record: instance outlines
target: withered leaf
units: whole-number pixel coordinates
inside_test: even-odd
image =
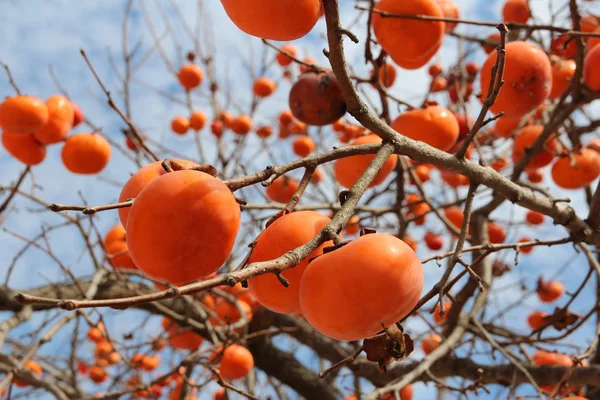
[[[546,324],[551,324],[555,329],[559,330],[563,330],[572,325],[576,323],[581,317],[581,315],[561,308],[557,306],[553,314],[543,318],[543,322]]]
[[[383,332],[376,335],[363,341],[363,347],[369,361],[377,362],[381,370],[385,372],[388,365],[395,361],[403,359],[409,356],[414,349],[414,342],[410,336],[404,333],[401,325],[396,324],[386,328]]]

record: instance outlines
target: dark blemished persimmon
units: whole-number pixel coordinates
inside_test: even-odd
[[[273,201],[286,204],[285,203],[289,202],[295,193],[299,186],[299,182],[292,178],[286,176],[282,176],[277,178],[267,187],[266,192],[268,198]]]
[[[291,88],[289,95],[289,105],[293,115],[299,120],[310,125],[322,126],[334,123],[346,113],[347,106],[334,73],[331,71],[324,72],[308,71],[301,75]]]
[[[197,87],[202,83],[204,76],[203,70],[199,66],[195,64],[187,64],[182,67],[178,73],[177,76],[179,82],[185,89],[189,90],[193,89]]]
[[[531,147],[537,139],[542,133],[545,128],[541,125],[531,125],[522,128],[518,131],[515,137],[512,156],[513,162],[517,163],[526,153],[526,149]],[[537,169],[545,166],[553,162],[554,156],[550,151],[554,151],[556,148],[556,144],[554,139],[548,139],[540,152],[531,159],[527,165],[527,169]]]
[[[503,7],[502,13],[504,22],[508,22],[525,23],[529,20],[530,16],[530,11],[529,6],[527,0],[507,0]]]
[[[261,97],[267,97],[274,93],[277,87],[276,83],[272,79],[265,77],[260,77],[254,82],[253,87],[253,91],[256,96]]]
[[[204,339],[201,335],[189,329],[182,328],[175,322],[166,317],[163,317],[162,324],[163,329],[167,330],[169,343],[174,349],[196,350],[203,343]]]
[[[600,46],[596,46],[590,50],[586,56],[584,62],[583,73],[583,77],[585,82],[593,91],[600,92]]]
[[[130,177],[123,187],[119,196],[119,202],[123,202],[129,199],[133,199],[151,182],[158,177],[164,175],[166,172],[162,165],[162,161],[158,161],[145,166],[140,169]],[[126,227],[129,213],[130,207],[118,208],[119,218],[123,227]],[[176,163],[185,169],[191,169],[199,166],[199,165],[191,161],[180,159],[172,159],[172,162]]]
[[[47,99],[46,104],[49,114],[49,118],[45,125],[34,133],[35,138],[42,144],[53,144],[62,141],[67,135],[73,126],[74,112],[71,102],[66,97],[59,95],[54,95]]]
[[[278,53],[276,57],[276,61],[280,66],[285,67],[289,65],[293,62],[293,59],[289,56],[285,54],[281,53]],[[297,53],[297,51],[296,47],[292,44],[287,44],[283,45],[280,49],[285,52],[289,54],[293,57],[295,57]]]
[[[556,185],[565,189],[580,189],[587,186],[597,179],[600,174],[600,156],[598,152],[590,149],[584,149],[580,152],[573,153],[571,157],[565,157],[558,159],[551,169],[552,178]]]
[[[339,340],[359,340],[372,336],[384,327],[390,326],[408,314],[419,300],[422,291],[424,277],[422,265],[416,253],[403,241],[392,235],[375,233],[364,235],[337,249],[318,257],[309,264],[302,277],[299,296],[302,314],[313,327],[324,335]],[[338,279],[339,275],[345,278]]]
[[[256,133],[260,138],[265,139],[271,136],[273,132],[273,128],[270,126],[262,126],[257,129],[256,128]]]
[[[41,128],[46,124],[49,118],[49,111],[47,105],[40,99],[34,96],[18,95],[20,96],[9,97],[0,103],[0,128],[4,131],[15,133],[32,133]]]
[[[494,113],[504,112],[507,118],[518,118],[537,108],[550,94],[552,83],[552,69],[549,58],[543,50],[535,45],[524,41],[514,41],[506,44],[505,68],[503,77],[504,83],[494,104],[490,109]],[[480,78],[481,94],[480,101],[483,102],[487,97],[493,70],[497,57],[497,52],[491,52],[486,60],[481,70]]]
[[[458,5],[451,0],[437,0],[437,5],[441,8],[444,18],[460,19],[460,11]],[[459,24],[455,22],[445,22],[445,32],[448,33],[452,32],[456,27]]]
[[[63,163],[68,170],[74,173],[81,174],[95,174],[101,172],[109,162],[111,154],[111,148],[109,142],[101,135],[94,133],[80,133],[68,137],[61,151],[61,156]]]
[[[254,359],[251,352],[246,347],[234,344],[228,346],[224,349],[218,349],[213,353],[209,359],[209,361],[217,361],[219,364],[218,369],[224,379],[228,381],[245,378],[251,371],[254,367]]]
[[[552,64],[552,88],[549,97],[550,100],[554,100],[558,98],[569,88],[576,69],[576,62],[573,60],[562,60],[561,58],[551,58]]]
[[[299,136],[293,143],[293,149],[294,153],[300,157],[305,157],[312,153],[315,149],[315,144],[313,140],[308,136]]]
[[[373,12],[372,21],[374,32],[378,42],[392,58],[396,64],[405,69],[418,69],[427,63],[437,52],[441,46],[444,38],[445,24],[439,21],[428,21],[382,17],[378,12]],[[375,10],[395,14],[403,14],[424,15],[432,17],[443,18],[443,11],[434,0],[412,0],[408,1],[382,0],[375,4]]]
[[[361,155],[342,158],[335,161],[334,166],[334,172],[336,180],[345,188],[350,188],[356,183],[375,157],[374,153],[367,155]],[[381,184],[395,168],[398,160],[397,155],[391,155],[384,163],[382,167],[369,186],[372,187]],[[381,138],[376,135],[371,134],[357,138],[349,145],[359,145],[381,143]]]
[[[303,245],[317,235],[331,220],[325,216],[313,211],[300,211],[291,213],[279,218],[263,231],[260,236],[249,260],[250,263],[271,260],[283,255],[299,246]],[[281,275],[289,281],[289,287],[284,287],[274,274],[266,274],[249,279],[249,288],[256,300],[266,308],[279,313],[296,313],[300,311],[299,294],[301,278],[308,265],[310,259],[322,254],[324,247],[332,245],[331,241],[319,246],[316,250],[294,267],[284,270]]]
[[[132,259],[139,269],[150,277],[177,285],[197,280],[216,271],[225,261],[232,250],[240,224],[240,208],[228,187],[220,180],[200,171],[182,170],[168,173],[155,179],[143,189],[135,199],[128,216],[127,225],[127,243]]]
[[[239,29],[250,35],[265,39],[280,41],[286,41],[298,39],[309,33],[318,21],[322,6],[321,0],[220,0],[228,16]]]
[[[7,131],[3,131],[1,135],[1,141],[3,146],[9,154],[21,162],[29,166],[34,166],[43,162],[46,157],[47,152],[46,147],[37,141],[33,134],[11,133]]]
[[[424,142],[438,149],[445,151],[449,150],[456,142],[459,136],[459,125],[453,113],[443,107],[437,106],[430,106],[424,109],[409,110],[399,115],[393,122],[391,127],[401,134],[415,140]]]

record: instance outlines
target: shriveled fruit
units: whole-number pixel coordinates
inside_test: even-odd
[[[284,41],[299,39],[309,33],[319,19],[322,5],[321,0],[220,0],[228,16],[239,29],[250,35],[265,39]]]
[[[596,46],[590,50],[586,56],[584,62],[583,73],[583,77],[587,85],[594,91],[600,92],[600,46]]]
[[[20,96],[9,97],[0,103],[0,128],[4,131],[15,133],[31,133],[43,127],[47,122],[49,118],[49,113],[47,105],[40,99],[34,96],[18,95]]]
[[[274,93],[277,87],[275,83],[272,79],[265,77],[260,77],[254,82],[253,86],[253,90],[254,94],[260,97],[267,97]]]
[[[228,381],[240,379],[246,377],[254,367],[254,359],[251,352],[246,347],[234,344],[227,346],[224,350],[219,349],[211,356],[211,360],[219,362],[218,368],[223,378]]]
[[[566,189],[580,189],[587,186],[597,179],[600,174],[600,156],[596,151],[589,149],[583,149],[581,152],[573,153],[571,157],[564,157],[559,159],[552,167],[552,177],[554,182],[560,187]]]
[[[291,213],[279,218],[263,231],[260,236],[249,260],[250,263],[261,261],[266,261],[274,259],[308,242],[322,230],[331,220],[325,216],[313,211],[300,211]],[[299,294],[301,279],[308,265],[309,260],[322,254],[323,248],[332,244],[330,241],[320,246],[306,258],[293,268],[286,269],[281,274],[289,283],[288,288],[284,287],[274,274],[265,274],[249,279],[249,288],[258,302],[270,310],[281,313],[295,313],[300,311]]]
[[[182,328],[176,323],[165,317],[162,321],[162,327],[167,330],[169,336],[168,340],[171,347],[178,349],[195,350],[204,342],[204,338],[199,334],[190,329]]]
[[[442,342],[442,337],[437,334],[433,334],[428,336],[423,339],[421,345],[423,352],[427,355],[439,347]]]
[[[444,22],[382,17],[379,13],[373,11],[372,20],[373,29],[378,42],[399,66],[406,69],[418,69],[424,65],[436,54],[443,42],[445,26]],[[409,1],[381,0],[375,4],[375,10],[387,13],[421,15],[439,18],[443,17],[442,10],[434,0],[413,0]]]
[[[325,335],[338,340],[360,340],[371,336],[381,330],[383,326],[390,326],[410,312],[420,298],[424,278],[421,262],[413,250],[403,241],[391,235],[383,234],[367,234],[356,239],[342,247],[318,257],[308,265],[302,277],[299,296],[302,314],[314,328]],[[337,278],[343,276],[343,281]]]
[[[459,125],[453,113],[443,107],[435,106],[430,106],[424,109],[418,109],[407,111],[399,115],[393,122],[391,127],[401,134],[415,140],[421,141],[441,150],[446,151],[450,149],[456,142],[459,136]]]
[[[525,23],[529,20],[530,16],[530,12],[529,7],[527,0],[507,0],[504,5],[502,10],[503,18],[504,22],[508,22]]]
[[[128,216],[127,227],[127,243],[132,259],[139,269],[151,277],[177,285],[196,280],[216,271],[228,257],[234,243],[240,224],[240,210],[235,198],[227,186],[220,180],[200,171],[182,170],[171,172],[159,177],[146,186],[136,198]]]
[[[282,177],[277,178],[267,187],[266,192],[268,198],[273,201],[281,203],[285,203],[289,202],[295,193],[298,188],[299,184],[298,180],[284,176],[280,176]]]
[[[68,170],[74,173],[81,174],[95,174],[101,172],[109,162],[111,154],[111,148],[109,142],[101,135],[94,133],[80,133],[68,137],[62,149],[61,156],[63,163]]]
[[[301,75],[291,88],[289,96],[289,105],[294,117],[306,124],[320,126],[331,124],[341,118],[346,112],[347,106],[334,73],[332,71],[324,72],[308,71]]]
[[[490,109],[494,113],[504,112],[506,117],[511,118],[521,117],[538,107],[550,94],[552,83],[552,68],[548,57],[542,49],[533,44],[522,41],[514,41],[506,44],[505,68],[503,77],[504,83],[494,104]],[[497,57],[497,51],[489,54],[481,70],[480,83],[482,94],[479,100],[483,102],[487,97],[493,70]]]
[[[531,147],[538,138],[544,132],[544,127],[541,125],[531,125],[520,129],[515,136],[512,158],[515,163],[519,161],[526,153],[526,149]],[[550,152],[555,150],[556,146],[554,139],[550,139],[545,142],[544,146],[537,155],[531,158],[527,165],[527,169],[535,169],[543,167],[549,164],[553,161],[554,155]]]
[[[295,154],[301,157],[305,157],[312,153],[316,147],[314,141],[308,136],[299,136],[293,143],[293,150]]]
[[[50,144],[57,143],[63,140],[71,129],[73,125],[74,113],[72,104],[66,97],[59,95],[55,95],[47,98],[46,105],[48,110],[49,116],[48,120],[44,126],[33,133],[35,137],[41,144]]]
[[[199,66],[195,64],[187,64],[182,67],[178,73],[177,76],[179,82],[185,89],[189,90],[193,89],[197,87],[202,83],[204,76],[203,70]]]
[[[336,180],[344,187],[351,188],[358,180],[375,157],[374,153],[367,155],[361,155],[342,158],[335,161],[334,166],[334,172]],[[391,155],[384,163],[382,167],[368,187],[372,187],[381,184],[395,168],[397,163],[397,156]],[[350,145],[359,145],[381,143],[382,139],[374,134],[360,137],[353,141]]]
[[[9,154],[24,164],[31,166],[37,165],[44,161],[47,153],[46,147],[38,142],[32,134],[11,133],[7,131],[2,131],[1,140],[3,146]]]
[[[124,241],[114,241],[107,245],[105,250],[106,250],[108,260],[111,265],[116,268],[137,269],[130,256],[128,249],[127,243],[123,240]]]
[[[528,319],[527,317],[527,322],[531,329],[535,330],[543,326],[544,324],[544,318],[548,317],[548,313],[536,310],[529,314]]]

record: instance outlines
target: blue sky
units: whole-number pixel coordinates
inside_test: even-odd
[[[113,66],[122,71],[121,36],[124,2],[112,0],[102,2],[57,0],[53,2],[4,0],[0,17],[0,60],[9,65],[17,83],[23,92],[45,98],[58,92],[47,70],[51,66],[59,82],[95,125],[102,127],[102,133],[123,147],[122,121],[107,105],[105,98],[79,53],[81,47],[85,50],[109,90],[121,101],[119,80]],[[134,121],[146,135],[181,154],[197,158],[193,136],[176,137],[169,131],[171,117],[188,112],[183,105],[170,101],[157,91],[163,91],[180,100],[184,100],[184,93],[155,51],[140,70],[132,86],[132,115]],[[89,204],[104,204],[116,201],[122,184],[137,167],[130,157],[115,148],[109,166],[97,177],[84,177],[69,173],[60,162],[60,144],[49,149],[47,161],[33,169],[38,195],[46,201],[70,204],[81,204],[80,192]],[[251,82],[248,78],[248,64],[255,68],[263,48],[259,40],[244,35],[231,23],[216,0],[207,0],[207,5],[218,48],[216,57],[217,73],[220,81],[227,81],[231,96],[240,109],[247,109],[250,102]],[[577,287],[587,269],[586,261],[569,246],[536,249],[530,256],[521,256],[519,266],[494,284],[501,289],[491,295],[490,311],[499,310],[522,295],[520,284],[532,289],[538,276],[559,277],[569,290]],[[15,288],[33,287],[64,276],[59,267],[42,252],[34,249],[18,261],[8,284]],[[19,198],[13,203],[17,209],[1,224],[3,228],[27,237],[35,236],[43,225],[51,225],[63,220],[60,216],[41,211],[39,206]],[[89,258],[83,252],[83,243],[74,229],[61,229],[48,235],[54,253],[79,276],[93,272]],[[426,68],[415,71],[400,70],[392,93],[410,102],[421,102],[427,82]],[[160,2],[173,22],[173,32],[164,39],[166,53],[175,66],[183,64],[174,45],[174,37],[185,51],[192,50],[192,43],[186,35],[170,2]],[[499,20],[501,1],[458,0],[463,16],[470,19]],[[142,55],[152,47],[152,39],[141,10],[136,4],[130,20],[128,42],[130,46],[139,41]],[[325,28],[322,20],[311,34],[295,43],[303,55],[315,56],[323,66],[327,63],[323,53]],[[258,124],[271,122],[285,106],[289,84],[283,82],[274,96],[260,106],[256,120]],[[543,306],[533,297],[523,298],[523,308],[504,315],[505,324],[519,331],[527,331],[524,309],[540,308],[550,312],[555,305]],[[524,225],[510,232],[514,240],[523,234],[542,239],[565,237],[564,229],[554,227],[548,219],[541,229],[532,230]],[[24,243],[5,231],[0,231],[0,252],[3,271]],[[23,167],[0,148],[0,184],[8,184],[16,178]],[[128,321],[144,319],[143,313],[106,311],[111,326],[117,334],[129,331]],[[272,160],[260,151],[261,143],[252,137],[244,148],[245,154],[261,154],[248,162],[247,168],[250,173],[263,168]],[[459,43],[449,36],[434,60],[448,66],[455,62]],[[346,41],[347,58],[358,74],[366,75],[368,71],[361,60],[364,48]],[[525,209],[504,205],[491,216],[505,222],[523,222]],[[547,17],[550,5],[557,9],[567,1],[531,0],[532,6],[541,21]],[[279,163],[293,159],[290,142],[281,143],[273,137],[271,141]],[[157,2],[147,1],[145,7],[159,35],[165,32]],[[95,216],[94,222],[102,233],[119,221],[115,211]],[[425,265],[426,290],[439,280],[440,269],[432,262]],[[583,193],[562,192],[559,197],[570,196],[575,208],[584,216],[587,210]],[[177,1],[190,26],[195,24],[195,1]],[[43,349],[43,353],[56,353],[62,344],[68,343],[71,327]],[[593,332],[591,323],[569,339],[571,343],[587,344]],[[593,295],[591,284],[574,304],[574,311],[586,310]],[[193,99],[196,108],[208,110],[207,88],[205,84]],[[206,129],[200,135],[209,159],[214,156],[214,139]],[[414,317],[408,329],[417,336],[428,326],[418,317]],[[0,70],[0,97],[14,94],[5,76]],[[349,24],[356,14],[348,2],[342,10],[342,22]],[[458,32],[472,34],[491,33],[491,29],[458,26]],[[301,359],[309,365],[317,367],[315,358],[305,349],[299,348]],[[418,384],[418,398],[430,398],[434,387]],[[139,335],[155,335],[160,322],[152,320]],[[41,316],[37,316],[18,333],[33,329],[41,323]],[[265,74],[279,80],[282,71],[272,66]],[[335,189],[327,179],[324,190],[335,200]],[[475,51],[469,58],[483,63],[483,51]],[[364,21],[360,21],[355,30],[364,41]],[[260,199],[252,188],[243,192],[250,199]],[[513,252],[496,256],[507,261],[514,260]],[[600,115],[598,104],[588,109],[591,115]],[[468,106],[475,114],[480,106],[475,100]],[[417,227],[410,235],[421,238],[423,230]],[[418,253],[423,259],[429,255],[422,245]],[[29,191],[33,182],[28,178],[23,188]],[[73,132],[90,131],[83,124]],[[423,355],[417,350],[411,358],[418,359]],[[438,189],[432,185],[427,189],[438,194]],[[560,268],[575,256],[567,269]],[[481,357],[481,362],[492,362],[485,357]],[[240,249],[248,243],[239,242]]]

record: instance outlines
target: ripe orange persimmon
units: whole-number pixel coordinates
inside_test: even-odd
[[[99,384],[104,382],[108,379],[108,375],[104,369],[98,366],[94,366],[90,369],[89,373],[89,376],[92,381]]]
[[[525,23],[529,20],[530,16],[530,12],[527,0],[507,0],[503,7],[502,13],[504,22],[508,22]]]
[[[577,40],[571,40],[571,37],[568,35],[561,35],[556,37],[552,40],[550,49],[551,49],[552,54],[565,58],[572,58],[575,56],[577,49]]]
[[[518,162],[521,158],[525,156],[526,149],[532,146],[537,139],[542,133],[545,128],[541,125],[532,125],[521,128],[518,132],[515,137],[512,156],[513,162]],[[531,159],[527,165],[527,169],[537,169],[545,166],[553,162],[554,156],[550,151],[555,150],[556,144],[554,139],[548,139],[541,151]]]
[[[314,328],[325,335],[338,340],[360,340],[371,336],[381,330],[383,326],[389,326],[402,318],[410,312],[420,298],[424,278],[422,265],[416,254],[406,243],[394,236],[386,234],[366,234],[339,248],[323,255],[312,261],[305,270],[301,280],[299,297],[302,314]],[[343,281],[335,279],[343,274]],[[350,287],[361,290],[346,290]],[[385,301],[380,297],[385,292]]]
[[[308,71],[313,70],[312,66],[318,66],[318,61],[314,58],[309,56],[302,60],[306,65],[301,64],[299,67],[300,73],[302,74]]]
[[[176,323],[165,316],[162,321],[162,327],[167,330],[169,337],[169,343],[174,349],[196,350],[203,343],[204,339],[201,335],[189,329],[182,328]]]
[[[291,57],[287,55],[282,53],[278,53],[276,57],[276,60],[279,65],[284,67],[289,65],[294,61]],[[296,57],[297,51],[296,47],[292,44],[286,44],[284,45],[279,49],[286,52],[292,56],[292,57]]]
[[[427,246],[430,250],[435,250],[433,251],[439,250],[443,247],[444,241],[442,236],[431,232],[426,232],[424,236],[424,240]]]
[[[124,240],[122,241],[114,241],[108,244],[105,249],[106,251],[108,260],[111,265],[116,268],[137,269],[136,265],[133,262],[129,253],[127,244]]]
[[[391,87],[394,83],[396,79],[397,74],[396,69],[392,63],[387,63],[380,68],[379,69],[379,80],[382,86],[387,88]],[[374,76],[374,71],[372,71],[371,76]]]
[[[189,125],[193,130],[197,131],[202,130],[206,123],[207,119],[207,117],[205,113],[201,111],[194,111],[191,116],[189,120]]]
[[[511,136],[519,126],[521,122],[521,118],[509,118],[502,116],[496,120],[494,127],[494,131],[498,137],[507,138],[511,137]]]
[[[243,378],[247,376],[254,367],[254,359],[251,352],[246,348],[240,345],[232,344],[223,349],[217,349],[212,355],[210,359],[219,363],[219,371],[224,379],[229,381]]]
[[[426,218],[426,214],[431,210],[430,206],[425,202],[421,196],[414,194],[409,194],[406,200],[406,204],[408,207],[410,217],[420,217],[415,220],[416,225],[421,225],[425,222]]]
[[[95,343],[98,343],[106,339],[103,332],[100,328],[92,327],[88,330],[87,334],[87,338],[91,341]]]
[[[544,214],[541,213],[536,211],[530,210],[526,213],[526,219],[528,224],[533,225],[539,225],[543,224],[545,218]]]
[[[430,106],[424,109],[418,109],[407,111],[399,115],[393,122],[391,127],[401,134],[415,140],[421,141],[441,150],[446,151],[450,149],[456,142],[459,136],[459,125],[453,113],[443,107],[435,106]]]
[[[554,301],[561,297],[564,292],[564,287],[562,283],[557,281],[546,281],[539,279],[537,291],[539,299],[543,302],[549,303]]]
[[[456,188],[463,186],[468,186],[470,182],[468,178],[461,174],[456,173],[453,171],[445,169],[441,169],[441,177],[444,182],[451,187]]]
[[[435,93],[440,92],[446,89],[448,84],[446,79],[443,77],[436,77],[432,80],[431,84],[430,89],[432,93]]]
[[[600,91],[600,46],[596,46],[587,53],[584,62],[583,73],[583,77],[586,83],[592,90],[596,91]]]
[[[172,119],[171,124],[171,128],[173,132],[179,135],[183,135],[187,133],[190,127],[190,121],[185,117],[181,116],[177,116]]]
[[[101,135],[94,133],[80,133],[68,137],[61,151],[61,156],[63,163],[68,170],[74,173],[81,174],[95,174],[101,172],[109,162],[111,154],[111,148],[109,142]]]
[[[589,149],[584,149],[580,152],[573,153],[572,157],[564,157],[559,159],[552,167],[552,177],[554,182],[560,187],[566,189],[579,189],[587,186],[597,179],[600,174],[600,155],[596,151]]]
[[[442,342],[442,337],[437,334],[433,334],[426,337],[422,340],[421,345],[423,352],[427,355],[439,347]]]
[[[276,220],[262,232],[249,260],[250,263],[271,260],[283,255],[310,240],[322,230],[331,220],[325,216],[313,211],[299,211],[285,215]],[[284,287],[274,274],[265,274],[249,279],[249,288],[258,302],[265,307],[273,311],[281,313],[295,313],[300,311],[299,294],[301,278],[308,265],[310,259],[321,255],[324,247],[331,245],[331,242],[326,242],[293,268],[284,270],[281,274],[289,283],[288,288]]]
[[[322,169],[317,168],[317,169],[314,170],[311,180],[314,183],[318,183],[322,181],[323,179],[323,174]]]
[[[203,71],[198,65],[194,64],[188,64],[181,67],[180,71],[178,72],[177,77],[179,82],[185,89],[189,90],[193,89],[197,87],[201,84],[204,77]]]
[[[141,362],[141,366],[143,370],[148,371],[152,371],[154,370],[160,365],[161,359],[160,355],[156,354],[154,355],[147,355],[142,358]]]
[[[492,222],[488,222],[487,225],[489,241],[493,244],[496,244],[503,243],[506,237],[506,234],[504,228],[500,225],[496,223]]]
[[[486,54],[489,54],[495,50],[500,44],[500,34],[498,33],[491,33],[485,40],[489,43],[487,44],[483,44],[483,48]]]
[[[358,180],[375,157],[374,153],[367,155],[361,155],[342,158],[335,161],[334,166],[334,172],[336,180],[345,188],[351,188]],[[397,155],[391,155],[384,163],[382,167],[369,186],[372,187],[381,184],[395,168],[398,160]],[[362,136],[352,141],[351,145],[357,145],[381,143],[381,138],[376,135],[372,134],[370,135]]]
[[[360,223],[360,217],[357,215],[353,215],[348,221],[345,227],[344,228],[344,233],[351,236],[359,233],[361,228]]]
[[[74,113],[72,104],[66,97],[59,95],[55,95],[47,98],[46,105],[48,110],[49,116],[48,120],[44,126],[33,133],[35,137],[41,144],[50,144],[57,143],[63,140],[71,129],[73,125]]]
[[[424,183],[430,180],[430,176],[431,168],[430,166],[425,164],[420,164],[422,165],[418,165],[415,169],[415,173],[421,182],[422,183]]]
[[[310,125],[322,126],[331,124],[340,119],[346,112],[347,107],[336,77],[332,71],[309,71],[302,74],[292,87],[289,94],[289,104],[292,114],[299,120]]]
[[[253,84],[253,93],[259,97],[267,97],[274,93],[277,87],[276,83],[272,79],[265,77],[259,77]]]
[[[83,112],[79,105],[71,100],[71,104],[73,109],[74,115],[72,124],[72,128],[74,128],[84,121],[85,117]]]
[[[533,355],[532,359],[535,365],[555,365],[570,366],[574,364],[571,358],[563,354],[554,352],[550,352],[539,350]]]
[[[213,400],[224,400],[225,396],[225,390],[224,388],[220,388],[215,392],[213,396]]]
[[[308,136],[303,135],[297,138],[293,143],[293,149],[294,153],[300,157],[306,157],[315,150],[315,144],[313,140]]]
[[[289,202],[295,193],[299,186],[299,182],[292,178],[286,176],[282,176],[277,178],[267,187],[266,192],[268,198],[273,201],[286,204],[285,203]]]
[[[522,254],[527,254],[531,253],[534,249],[533,245],[528,247],[520,247],[519,250]],[[534,240],[530,238],[525,236],[526,237],[523,237],[518,240],[518,243],[532,242]]]
[[[233,324],[241,319],[241,314],[238,307],[244,312],[247,322],[251,321],[253,316],[252,309],[249,304],[242,300],[237,300],[237,305],[223,298],[218,298],[215,302],[215,312],[220,319],[210,318],[211,323],[214,325]]]
[[[40,143],[32,134],[13,133],[6,131],[2,131],[1,140],[3,146],[9,154],[19,161],[29,166],[37,165],[43,162],[47,153],[46,147]]]
[[[230,128],[233,132],[239,135],[245,135],[249,133],[252,129],[253,123],[252,118],[247,115],[240,115],[232,120]]]
[[[433,312],[433,318],[435,323],[439,325],[443,324],[446,320],[448,315],[448,313],[452,307],[452,303],[450,302],[445,302],[444,305],[444,314],[440,315],[441,308],[440,308],[439,304],[436,305]]]
[[[591,37],[587,38],[587,48],[588,52],[599,44],[600,44],[600,37],[596,37],[598,36],[594,37]],[[600,27],[599,27],[595,29],[592,32],[597,34],[600,33]],[[575,45],[577,41],[571,41],[574,42]]]
[[[550,94],[552,83],[552,68],[548,57],[542,49],[531,43],[522,41],[514,41],[506,44],[505,68],[503,77],[504,83],[494,104],[490,109],[494,113],[504,112],[507,118],[519,118],[538,107]],[[497,51],[489,54],[481,70],[480,83],[482,93],[480,99],[482,103],[487,97],[492,75],[492,69],[496,62]]]
[[[415,20],[410,19],[388,18],[383,17],[378,13],[374,12],[372,16],[373,29],[378,42],[399,66],[406,69],[418,69],[427,63],[439,49],[443,42],[445,27],[444,22]],[[413,0],[409,1],[381,0],[375,4],[375,10],[389,13],[423,15],[441,18],[443,14],[442,10],[434,0]]]
[[[527,317],[527,322],[531,329],[535,330],[543,326],[544,324],[544,318],[548,317],[548,313],[536,310],[529,314],[528,319]]]
[[[322,5],[321,0],[220,0],[228,16],[239,29],[250,35],[265,39],[281,41],[286,41],[298,39],[308,34],[318,21]]]
[[[24,365],[24,368],[33,374],[38,376],[38,377],[42,375],[42,369],[41,367],[36,361],[32,360],[27,360]],[[14,384],[19,387],[24,387],[29,386],[29,383],[25,382],[18,379],[14,379]]]
[[[49,111],[47,105],[40,99],[36,97],[23,95],[9,97],[0,103],[0,128],[4,131],[15,133],[32,133],[43,127],[47,122],[49,118]]]
[[[265,139],[271,136],[273,132],[273,128],[270,126],[260,126],[256,131],[257,135],[261,138]]]
[[[307,130],[307,125],[303,122],[296,120],[294,120],[288,125],[287,130],[287,134],[286,138],[290,134],[300,135],[301,134],[305,134]]]
[[[294,118],[292,113],[289,109],[281,112],[278,118],[280,124],[286,126],[292,122]]]
[[[456,206],[452,206],[445,209],[444,212],[445,217],[458,229],[460,230],[462,226],[464,215],[463,210]]]
[[[460,11],[457,4],[456,4],[451,0],[437,0],[437,5],[441,8],[444,18],[460,19]],[[452,32],[456,27],[459,23],[451,22],[445,22],[445,32],[448,33]]]
[[[217,270],[227,258],[233,246],[240,224],[240,209],[231,191],[222,181],[203,172],[190,170],[179,170],[160,176],[147,185],[136,198],[128,216],[127,227],[127,243],[132,259],[141,271],[151,277],[177,285],[199,279]]]
[[[576,62],[573,60],[565,60],[554,58],[552,60],[552,88],[549,97],[550,101],[558,98],[569,88],[576,69]]]
[[[431,77],[436,77],[440,75],[443,71],[443,66],[438,62],[431,64],[428,69],[428,72]]]

